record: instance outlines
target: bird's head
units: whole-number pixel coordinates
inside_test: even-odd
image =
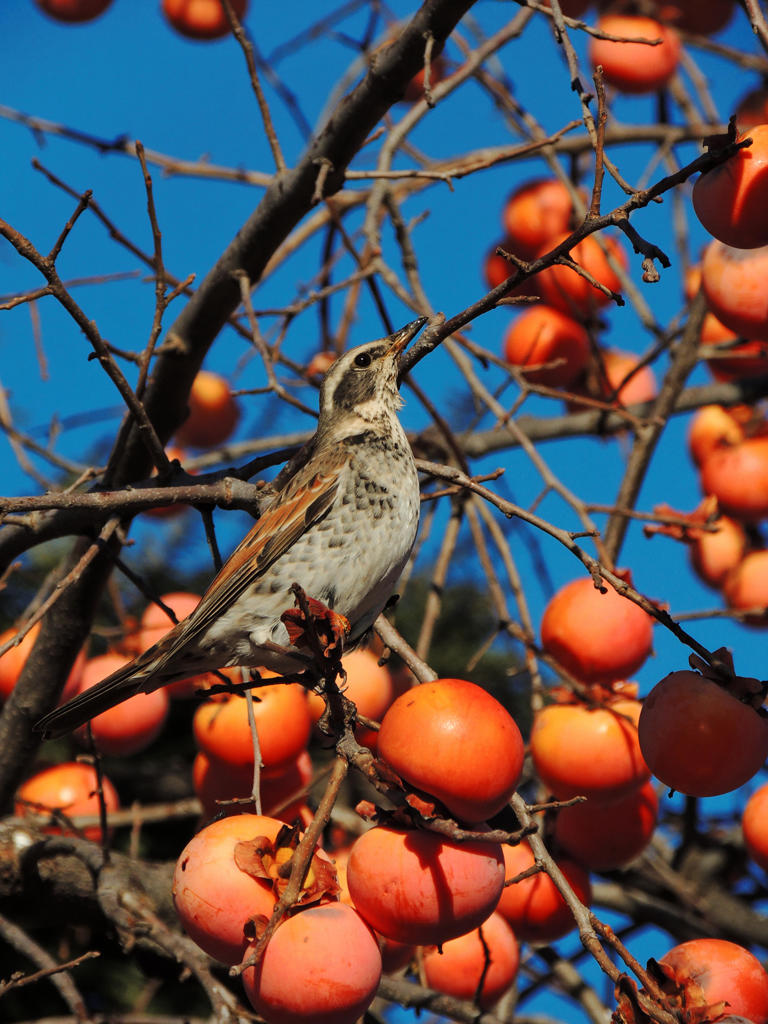
[[[320,430],[331,419],[351,416],[369,423],[389,417],[403,404],[398,389],[398,365],[400,355],[428,319],[422,316],[391,335],[351,349],[343,354],[331,365],[322,382],[320,393]]]

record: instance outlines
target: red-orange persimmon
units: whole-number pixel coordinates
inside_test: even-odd
[[[90,727],[93,741],[98,750],[105,754],[116,756],[128,756],[144,750],[158,737],[164,726],[169,710],[169,695],[164,687],[148,693],[139,692],[90,720]],[[124,655],[112,652],[88,660],[84,665],[77,693],[82,693],[125,665],[130,659]],[[82,727],[76,734],[85,740],[86,728]]]
[[[504,882],[504,861],[501,845],[492,842],[474,841],[455,843],[433,832],[376,826],[363,834],[352,844],[347,865],[347,882],[354,905],[367,922],[380,933],[401,942],[419,944],[440,944],[480,925],[496,907]]]
[[[231,393],[229,385],[225,378],[209,371],[200,370],[193,381],[189,396],[189,415],[175,435],[178,443],[184,446],[206,448],[217,447],[228,439],[236,427],[240,414],[239,405]],[[215,0],[215,6],[220,7],[218,0]]]
[[[751,795],[744,808],[742,816],[742,829],[744,840],[747,850],[754,861],[768,872],[768,784],[764,784]]]
[[[239,843],[252,841],[262,836],[273,842],[285,823],[274,818],[250,814],[241,814],[218,820],[206,826],[191,839],[178,858],[174,874],[172,892],[177,914],[187,934],[208,954],[224,963],[233,964],[241,961],[250,940],[243,931],[249,919],[262,915],[269,918],[276,900],[271,881],[255,877],[239,867],[236,861],[236,849]]]
[[[573,914],[549,876],[542,871],[505,886],[496,910],[509,922],[518,938],[525,941],[550,943],[563,936],[575,926]],[[588,906],[591,901],[591,886],[588,873],[582,866],[567,858],[558,858],[557,864],[579,900]],[[504,845],[504,858],[507,881],[534,867],[535,858],[529,844],[525,841],[516,846]]]
[[[566,799],[580,794],[604,802],[626,795],[647,780],[650,772],[641,753],[636,725],[641,709],[639,702],[632,700],[619,700],[602,707],[593,707],[574,703],[550,704],[535,714],[530,740],[530,750],[537,773],[543,782],[558,799]]]
[[[482,687],[462,679],[441,679],[417,685],[396,699],[383,718],[378,737],[378,754],[408,783],[440,800],[454,816],[469,822],[485,821],[503,808],[516,788],[523,767],[524,747],[519,728],[504,707]]]
[[[623,93],[638,94],[656,91],[666,85],[677,69],[682,49],[680,38],[674,30],[649,18],[619,14],[602,16],[598,21],[596,27],[599,31],[620,38],[616,41],[594,37],[590,38],[589,55],[593,67],[602,66],[605,80]],[[661,40],[656,46],[636,40]]]
[[[725,1002],[728,1017],[748,1020],[753,1024],[768,1024],[768,975],[758,959],[744,947],[730,941],[712,938],[701,938],[678,944],[661,958],[660,964],[673,970],[678,981],[689,981],[698,988],[696,995],[703,996],[702,1002],[707,1005]]]
[[[611,302],[611,297],[595,287],[584,277],[567,265],[557,264],[543,270],[532,279],[532,285],[538,292],[543,302],[577,319],[590,317]],[[598,241],[590,234],[570,250],[570,257],[602,285],[613,292],[621,292],[621,282]],[[601,236],[609,254],[625,269],[628,261],[624,250],[618,242],[609,236]],[[568,236],[564,233],[549,240],[536,255],[542,256],[556,247]]]
[[[425,979],[428,986],[459,999],[475,1001],[481,981],[482,985],[477,1003],[483,1010],[492,1007],[513,984],[519,965],[519,950],[516,938],[510,926],[501,914],[494,912],[479,928],[444,943],[441,947],[431,946],[424,949],[422,960]]]
[[[564,852],[590,870],[597,871],[612,870],[623,866],[639,855],[648,844],[656,827],[658,808],[658,798],[653,784],[650,780],[616,800],[604,803],[591,799],[585,802],[561,808],[557,814],[554,831],[555,841]]]
[[[692,195],[694,209],[701,223],[708,232],[725,245],[741,249],[750,249],[768,245],[768,207],[765,202],[765,193],[768,180],[768,124],[753,126],[738,139],[751,138],[753,144],[737,151],[723,163],[701,175],[694,185]]]
[[[15,814],[22,816],[33,814],[44,814],[48,811],[60,811],[70,819],[82,815],[99,815],[98,779],[95,767],[79,762],[69,762],[52,766],[38,772],[21,785],[16,795]],[[120,804],[118,795],[112,783],[106,776],[102,776],[102,789],[105,807],[107,812],[119,809]],[[102,832],[100,826],[95,825],[84,830],[85,837],[96,842],[102,841]],[[47,833],[57,834],[67,830],[60,825],[50,825],[44,829]]]
[[[253,691],[255,698],[253,708],[263,765],[270,768],[283,765],[297,757],[307,744],[311,728],[311,720],[305,690],[298,684],[278,684],[264,685]],[[214,700],[207,701],[197,709],[193,722],[195,739],[200,750],[232,765],[253,764],[253,744],[248,717],[247,698],[239,695],[221,695]]]
[[[543,649],[578,679],[585,682],[609,683],[628,678],[642,666],[652,649],[652,619],[644,610],[607,584],[604,593],[596,588],[591,577],[584,576],[568,583],[555,594],[545,609],[541,625],[541,640]]]
[[[162,11],[173,28],[186,37],[203,40],[217,39],[228,35],[231,31],[229,22],[220,0],[162,0]],[[243,20],[247,7],[247,0],[230,0],[233,9],[239,20]]]
[[[375,995],[382,971],[382,962],[377,941],[372,932],[354,909],[342,903],[325,903],[304,909],[283,920],[268,943],[262,959],[257,966],[247,968],[242,975],[246,995],[254,1008],[270,1024],[354,1024],[365,1012]]]
[[[540,304],[527,310],[512,322],[505,334],[503,342],[504,358],[511,364],[525,370],[525,379],[533,383],[557,387],[567,387],[572,384],[588,364],[590,353],[590,338],[583,325],[560,311]],[[538,369],[526,369],[539,365]]]

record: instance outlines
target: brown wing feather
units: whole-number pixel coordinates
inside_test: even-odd
[[[60,735],[140,691],[150,692],[178,678],[184,678],[200,670],[184,653],[190,642],[235,601],[250,584],[281,556],[328,511],[337,493],[346,460],[344,450],[337,448],[323,454],[321,471],[312,457],[299,468],[233,553],[209,586],[195,610],[146,652],[95,686],[42,718],[36,727],[48,735]]]
[[[162,661],[165,665],[180,648],[217,618],[262,574],[329,510],[337,493],[341,474],[346,463],[345,451],[340,447],[324,454],[322,471],[312,459],[295,475],[267,509],[234,551],[207,589],[198,605],[185,622],[185,627],[165,651]]]

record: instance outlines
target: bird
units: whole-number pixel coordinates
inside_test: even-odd
[[[278,478],[276,491],[257,521],[219,570],[193,611],[152,646],[122,668],[41,718],[35,727],[47,737],[58,736],[84,725],[88,720],[140,692],[149,693],[175,681],[224,667],[263,668],[282,674],[313,670],[309,654],[292,645],[282,614],[294,606],[293,584],[298,584],[307,596],[349,621],[344,651],[357,647],[388,602],[411,553],[419,523],[420,487],[413,453],[397,414],[403,404],[398,379],[400,355],[428,319],[422,316],[388,336],[347,350],[333,362],[321,382],[317,430]]]

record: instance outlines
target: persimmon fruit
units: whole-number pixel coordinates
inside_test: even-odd
[[[637,730],[641,707],[636,700],[622,699],[601,707],[592,707],[582,704],[555,703],[546,706],[535,714],[530,737],[530,749],[536,771],[541,780],[558,799],[568,799],[577,795],[584,795],[596,801],[609,801],[624,796],[648,780],[649,771],[641,752]]]
[[[478,1005],[485,1010],[491,1008],[511,986],[516,976],[519,964],[519,948],[514,932],[501,914],[494,912],[479,928],[444,943],[441,947],[431,946],[423,950],[422,961],[425,981],[429,987],[459,999],[475,1001],[479,990]]]
[[[661,0],[658,4],[660,20],[686,32],[704,35],[713,35],[724,29],[730,21],[736,7],[735,0],[675,0]]]
[[[745,845],[750,856],[764,870],[768,871],[768,784],[764,784],[749,797],[742,814],[742,831]]]
[[[37,6],[45,13],[55,20],[68,23],[79,23],[92,20],[99,16],[111,6],[112,0],[36,0]]]
[[[263,765],[272,768],[286,764],[298,756],[308,743],[311,727],[311,720],[305,691],[298,683],[286,684],[267,684],[252,691],[256,698],[253,703],[253,708]],[[233,765],[253,764],[253,745],[248,718],[247,697],[236,695],[219,695],[216,699],[204,702],[197,710],[193,720],[194,736],[199,749],[225,763]]]
[[[195,792],[203,807],[204,814],[209,818],[221,813],[230,814],[240,813],[245,809],[240,803],[229,804],[224,801],[248,797],[252,792],[254,772],[253,762],[235,765],[222,761],[218,758],[198,751],[193,763],[193,784]],[[276,769],[262,769],[259,777],[261,802],[263,813],[291,823],[301,811],[304,799],[300,796],[287,802],[311,781],[313,773],[312,763],[308,751],[304,750],[294,760]]]
[[[412,104],[422,100],[425,95],[425,71],[423,66],[409,82],[403,95],[403,101]],[[446,64],[441,55],[430,61],[430,89],[436,85],[446,77]]]
[[[602,66],[605,81],[621,92],[631,94],[641,94],[657,91],[665,86],[677,70],[682,49],[679,37],[674,30],[653,19],[633,15],[606,14],[599,18],[595,27],[600,32],[622,38],[617,41],[594,37],[590,37],[589,56],[593,67]],[[631,40],[661,40],[657,45]]]
[[[536,275],[533,282],[543,302],[577,319],[583,319],[591,316],[611,302],[611,298],[569,266],[558,264],[545,268]],[[598,241],[591,234],[575,245],[570,251],[570,257],[602,285],[613,292],[621,292],[621,282]],[[616,240],[608,236],[603,239],[609,253],[625,269],[628,261],[624,250]],[[568,236],[567,232],[550,239],[536,255],[541,256],[555,248]]]
[[[670,673],[656,685],[645,699],[638,725],[638,735],[643,756],[653,774],[670,789],[692,796],[714,796],[729,792],[744,784],[758,772],[768,755],[768,718],[751,706],[741,701],[724,687],[695,671],[686,669]]]
[[[764,284],[768,270],[768,246],[748,249],[738,249],[716,241],[707,245],[702,264],[702,285],[710,311],[728,328],[738,336],[746,339],[762,341],[768,340],[768,298]]]
[[[703,492],[715,496],[721,509],[727,514],[742,522],[755,522],[768,515],[768,435],[745,438],[741,443],[715,448],[703,461],[700,472],[700,481]]]
[[[137,653],[143,652],[156,643],[174,627],[174,622],[158,603],[152,602],[145,609],[141,617],[136,638]],[[193,698],[200,692],[221,681],[212,673],[204,673],[189,678],[172,682],[165,688],[171,698]],[[159,599],[173,611],[179,622],[191,614],[201,599],[200,594],[184,591],[175,591],[162,594]],[[232,670],[224,669],[224,675],[234,674]]]
[[[242,976],[245,992],[252,1006],[270,1024],[353,1024],[363,1015],[375,996],[382,971],[382,962],[378,944],[371,930],[353,908],[341,903],[326,903],[304,909],[283,920],[269,941],[259,964],[246,969]]]
[[[554,839],[562,851],[591,871],[605,871],[623,867],[641,853],[649,843],[656,826],[658,813],[658,799],[653,783],[649,780],[614,801],[604,802],[589,799],[585,802],[564,807],[558,810],[554,828]]]
[[[244,930],[249,920],[262,915],[268,918],[272,912],[276,899],[271,883],[242,869],[236,861],[238,843],[247,843],[262,837],[272,843],[286,824],[282,821],[266,816],[251,814],[241,814],[217,820],[207,825],[190,840],[178,858],[174,873],[172,890],[174,905],[184,930],[207,954],[224,963],[233,964],[241,961],[250,940]]]
[[[454,816],[468,822],[481,822],[499,812],[507,803],[519,781],[524,761],[524,746],[520,731],[513,718],[495,698],[477,684],[459,679],[438,679],[412,688],[397,698],[384,716],[378,736],[378,753],[406,782],[441,801]]]
[[[730,517],[721,514],[713,525],[717,527],[716,532],[698,531],[691,544],[690,551],[691,563],[698,576],[707,584],[717,589],[722,588],[729,574],[741,564],[747,545],[747,536],[743,524]],[[768,604],[768,593],[765,600]]]
[[[731,609],[746,610],[760,608],[765,610],[746,617],[744,621],[751,625],[763,627],[768,625],[768,550],[761,549],[748,552],[727,574],[721,587],[727,604]]]
[[[140,692],[90,719],[90,730],[96,749],[105,754],[115,756],[127,756],[140,752],[150,745],[161,733],[169,712],[169,696],[164,687],[148,693]],[[107,676],[121,668],[131,660],[124,655],[112,652],[89,659],[84,665],[77,693],[82,693],[99,683]],[[76,734],[83,739],[87,736],[85,725]]]
[[[570,230],[575,211],[571,194],[563,182],[555,178],[531,180],[516,188],[505,202],[502,213],[502,224],[507,236],[507,247],[522,259],[529,261],[539,254],[554,238],[566,236]]]
[[[761,85],[746,94],[738,103],[735,114],[737,130],[742,134],[748,134],[749,130],[756,126],[768,123],[768,86]]]
[[[599,376],[599,389],[604,400],[623,406],[652,401],[658,393],[658,386],[652,369],[649,365],[639,366],[641,360],[635,354],[614,349],[607,349],[602,351],[602,367]]]
[[[13,690],[40,631],[40,624],[36,623],[18,644],[9,648],[0,658],[0,699],[7,699]],[[63,703],[77,694],[86,658],[85,650],[81,650],[74,662],[63,688],[59,702]],[[0,647],[16,636],[17,631],[13,626],[0,633]]]
[[[728,246],[743,250],[768,246],[768,211],[764,200],[768,175],[768,124],[755,125],[738,137],[738,141],[751,137],[752,144],[737,151],[723,163],[700,175],[693,187],[692,196],[693,207],[700,222],[713,237]]]
[[[439,945],[480,925],[495,909],[504,884],[504,860],[500,844],[478,840],[456,843],[433,832],[374,826],[352,844],[347,865],[347,882],[354,905],[369,925],[385,936],[406,943]]]
[[[22,783],[17,792],[14,813],[19,816],[34,814],[43,814],[47,811],[60,811],[70,818],[85,815],[99,815],[98,780],[96,769],[91,765],[79,762],[67,762],[43,769]],[[120,805],[118,794],[111,780],[102,774],[102,790],[106,812],[119,810]],[[83,834],[86,838],[96,842],[102,841],[102,831],[100,825],[86,827]],[[50,834],[66,834],[67,830],[60,824],[45,826],[45,831]]]
[[[725,1002],[728,1015],[746,1018],[754,1024],[766,1024],[768,1020],[768,975],[759,960],[743,946],[727,940],[712,938],[699,938],[677,945],[663,956],[658,962],[674,971],[677,979],[690,981],[697,987],[704,1004],[709,1005]]]
[[[745,433],[743,425],[730,409],[714,404],[700,407],[692,417],[688,430],[688,446],[692,459],[697,466],[701,466],[707,457],[715,450],[724,445],[733,445],[743,440]]]
[[[229,35],[231,30],[229,22],[220,0],[162,0],[162,11],[171,26],[185,37],[201,40],[213,40]],[[231,0],[232,8],[240,21],[244,18],[247,8],[247,0]]]
[[[583,682],[610,683],[627,678],[642,666],[652,649],[652,619],[645,611],[607,585],[604,593],[597,589],[591,577],[584,576],[570,582],[556,592],[545,608],[541,624],[541,646],[568,671]]]
[[[229,385],[225,378],[209,371],[200,370],[195,377],[189,395],[189,415],[176,433],[175,438],[180,445],[201,448],[211,448],[219,446],[229,439],[236,426],[240,416],[239,405],[231,393]],[[224,16],[218,0],[213,0],[214,6],[218,7]]]
[[[573,383],[589,362],[590,346],[589,336],[583,325],[558,310],[540,304],[527,310],[514,320],[506,332],[503,341],[504,358],[511,364],[525,369],[525,379],[535,384],[542,384],[554,387],[567,387]],[[540,367],[533,370],[527,367]]]
[[[542,871],[505,886],[496,910],[508,921],[518,939],[538,943],[550,943],[562,937],[576,926],[571,911],[549,876]],[[592,894],[588,872],[579,864],[566,857],[559,857],[556,862],[578,899],[586,905],[590,905]],[[504,860],[507,881],[535,866],[535,856],[526,840],[515,846],[504,845]]]
[[[403,688],[398,684],[387,664],[380,665],[378,656],[372,649],[356,649],[342,658],[342,665],[346,673],[344,688],[345,696],[354,703],[359,714],[379,723],[388,709]],[[355,734],[359,743],[366,746],[375,747],[377,739],[377,731],[358,724],[355,729]],[[325,702],[320,694],[310,692],[308,696],[310,713],[314,721],[317,721],[325,710]]]
[[[174,518],[184,511],[188,506],[178,501],[177,503],[165,505],[159,505],[145,510],[143,514],[156,519],[169,519]],[[172,463],[176,459],[182,466],[187,458],[187,452],[182,448],[175,445],[169,445],[165,450],[165,454]],[[156,467],[152,470],[151,476],[155,478],[158,474]]]

